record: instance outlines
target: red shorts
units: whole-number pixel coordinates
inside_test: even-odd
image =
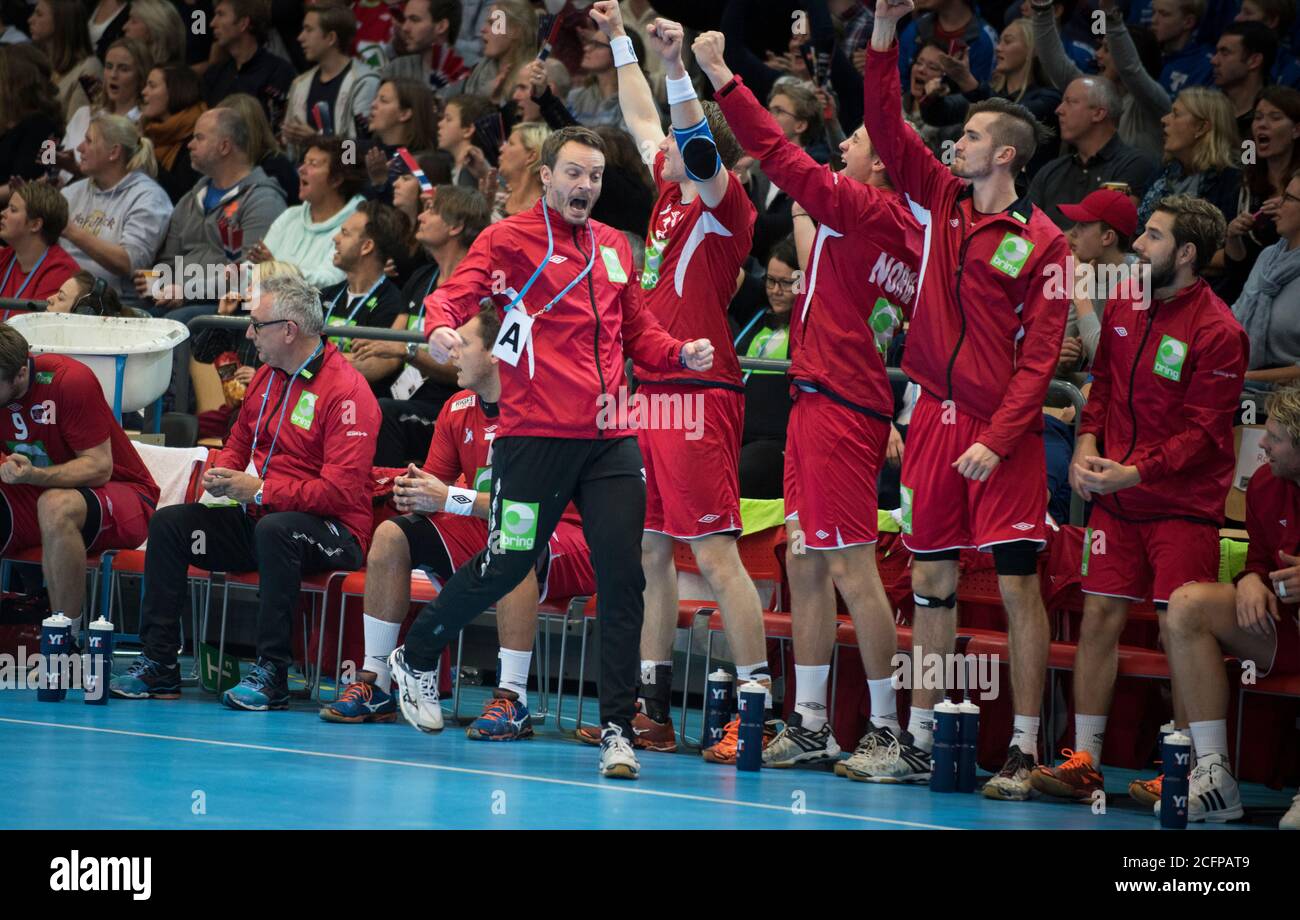
[[[124,482],[109,482],[99,487],[77,489],[88,501],[98,502],[99,526],[96,536],[87,543],[87,552],[92,553],[110,549],[135,549],[147,540],[149,520],[155,509],[153,504],[132,485]],[[0,488],[0,496],[8,506],[12,526],[6,542],[0,548],[0,556],[42,544],[37,509],[38,500],[44,488],[27,485],[5,485]],[[88,508],[88,515],[93,521],[95,508]]]
[[[595,594],[595,577],[581,524],[562,519],[557,525],[548,543],[549,552],[539,572],[539,598],[543,600],[550,596],[562,598]],[[488,536],[487,520],[481,518],[439,512],[427,516],[439,535],[455,572],[486,548]]]
[[[647,495],[644,529],[680,539],[689,539],[716,533],[737,533],[742,529],[739,508],[738,463],[743,426],[744,394],[732,390],[677,384],[645,383],[637,390],[637,397],[681,397],[679,413],[676,402],[644,403],[647,412],[653,409],[659,418],[655,427],[638,428],[637,434],[645,468]]]
[[[953,404],[946,405],[923,391],[913,412],[904,451],[901,479],[903,541],[909,550],[922,553],[969,548],[989,551],[993,545],[1028,540],[1045,546],[1047,495],[1045,450],[1041,434],[1024,434],[1009,457],[1002,459],[986,482],[978,482],[962,476],[952,465],[987,429],[990,424],[961,413]]]
[[[784,469],[784,499],[787,519],[797,516],[806,549],[826,550],[874,543],[877,538],[877,481],[891,430],[887,422],[846,407],[819,392],[797,391],[788,422]]]
[[[1213,525],[1177,519],[1142,522],[1126,522],[1115,517],[1099,505],[1094,505],[1084,540],[1082,567],[1082,589],[1085,593],[1125,598],[1136,601],[1151,599],[1157,603],[1166,603],[1175,590],[1185,584],[1217,581],[1219,565],[1219,533]]]

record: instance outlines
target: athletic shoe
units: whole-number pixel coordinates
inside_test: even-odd
[[[834,760],[839,756],[840,750],[828,723],[824,723],[821,729],[813,731],[803,727],[801,715],[794,711],[781,730],[762,751],[763,767],[786,768],[799,764],[811,764]]]
[[[224,693],[221,698],[223,703],[230,708],[251,711],[266,711],[274,709],[287,709],[290,698],[287,682],[287,670],[278,667],[268,659],[259,658],[245,678],[238,684]]]
[[[110,695],[117,697],[131,699],[179,699],[181,694],[181,675],[179,665],[175,664],[168,666],[156,662],[144,655],[140,655],[132,663],[125,674],[112,678],[109,685]]]
[[[1199,756],[1189,779],[1188,822],[1202,822],[1221,823],[1241,818],[1244,813],[1242,806],[1239,787],[1230,770],[1227,758],[1220,754]],[[1154,815],[1159,818],[1161,811],[1161,803],[1158,799],[1153,806]]]
[[[714,745],[701,751],[702,757],[706,762],[733,766],[737,761],[739,741],[739,720],[737,716],[725,726],[723,737]],[[765,751],[778,734],[779,720],[768,720],[763,724],[762,745]]]
[[[347,686],[340,698],[320,710],[320,717],[326,721],[344,723],[379,722],[386,723],[395,722],[397,713],[397,704],[395,698],[389,693],[366,681],[357,681]]]
[[[408,666],[403,646],[396,649],[389,657],[388,662],[395,684],[396,694],[402,714],[408,723],[423,732],[436,732],[443,730],[443,717],[438,694],[438,673],[436,668],[425,671],[420,671]]]
[[[483,714],[467,727],[466,735],[471,740],[506,741],[531,738],[534,732],[529,712],[526,706],[518,701],[517,697],[509,691],[497,689],[493,693],[493,697],[486,702]]]
[[[674,753],[678,748],[671,718],[664,723],[656,722],[643,713],[638,706],[638,710],[632,721],[632,727],[635,737],[633,743],[635,748],[655,752]],[[576,732],[576,737],[583,742],[593,745],[600,745],[603,731],[601,725],[580,727]]]
[[[849,779],[862,782],[897,784],[907,783],[929,784],[933,770],[931,754],[916,746],[912,735],[903,729],[896,733],[889,727],[876,727],[872,725],[856,751],[844,764],[845,774]]]
[[[1067,758],[1059,767],[1041,766],[1033,768],[1030,781],[1034,789],[1045,794],[1082,801],[1090,801],[1096,791],[1103,789],[1103,776],[1094,766],[1089,752],[1064,749],[1061,754]]]
[[[1156,777],[1148,780],[1136,779],[1131,782],[1128,791],[1130,797],[1142,805],[1151,806],[1161,800],[1163,774]]]
[[[1300,830],[1300,794],[1297,794],[1293,799],[1290,807],[1281,819],[1279,823],[1279,828],[1285,830]]]
[[[599,772],[603,776],[611,778],[636,779],[639,774],[639,765],[632,746],[624,735],[621,727],[609,722],[602,730],[600,750]]]
[[[861,754],[874,747],[874,740],[871,740],[872,736],[872,725],[868,722],[868,732],[861,737],[850,757],[846,759],[837,760],[834,765],[833,771],[836,776],[843,777],[847,777],[847,771],[846,767],[847,759],[851,759],[854,756]]]
[[[1035,758],[1023,752],[1019,746],[1014,744],[1009,747],[1006,761],[1000,772],[986,783],[983,788],[983,795],[991,799],[1015,801],[1022,801],[1030,798],[1032,787],[1030,777],[1036,766]]]

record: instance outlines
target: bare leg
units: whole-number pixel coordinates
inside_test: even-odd
[[[914,615],[914,653],[924,657],[933,654],[943,657],[952,654],[955,645],[956,605],[950,608],[933,609],[917,606]],[[923,561],[914,559],[912,566],[913,593],[923,596],[945,598],[956,592],[959,574],[958,560]],[[944,689],[920,687],[912,689],[912,708],[931,709],[944,697]]]
[[[42,540],[42,568],[48,587],[51,609],[74,619],[82,616],[85,599],[85,574],[87,550],[81,532],[86,520],[87,509],[85,499],[77,490],[57,488],[43,491],[37,500],[37,514]]]

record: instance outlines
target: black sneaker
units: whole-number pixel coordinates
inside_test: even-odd
[[[109,686],[110,694],[116,697],[131,699],[179,699],[181,694],[181,672],[178,664],[164,665],[142,655],[133,661],[125,674],[112,679]]]
[[[877,727],[873,725],[854,753],[844,764],[846,777],[856,781],[878,783],[904,783],[929,784],[933,770],[931,754],[916,746],[912,735],[904,729],[896,733],[889,727]]]
[[[1012,744],[1009,749],[1006,762],[998,774],[988,781],[983,788],[983,796],[999,800],[1021,801],[1029,799],[1033,790],[1030,778],[1037,766],[1036,759],[1022,751],[1019,746]]]
[[[841,752],[831,730],[829,722],[824,723],[821,729],[812,731],[803,727],[801,714],[793,711],[784,726],[763,750],[763,763],[764,767],[787,768],[798,764],[817,763],[836,760]]]
[[[222,695],[222,702],[230,708],[254,711],[262,711],[287,708],[290,697],[287,684],[287,670],[277,666],[267,658],[259,658],[242,681]]]

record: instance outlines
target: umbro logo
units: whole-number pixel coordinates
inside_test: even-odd
[[[1128,333],[1126,327],[1115,327],[1116,334],[1122,337],[1126,337]]]
[[[1013,529],[1023,531],[1033,530],[1033,525],[1029,523],[1025,522],[1021,522],[1013,525]]]
[[[1279,524],[1284,527],[1289,526],[1288,523],[1288,519],[1280,519]]]
[[[697,521],[700,523],[709,524],[719,519],[719,515],[714,514],[710,514],[702,517]]]
[[[560,255],[553,255],[548,261],[554,264],[560,264],[567,260],[567,257]]]
[[[472,429],[466,429],[465,432],[464,443],[468,444],[472,443],[473,439],[473,434]]]
[[[950,225],[955,228],[959,226],[959,219],[955,218],[950,218]]]
[[[823,530],[819,530],[814,534],[820,539],[824,539],[828,537],[829,533]]]

